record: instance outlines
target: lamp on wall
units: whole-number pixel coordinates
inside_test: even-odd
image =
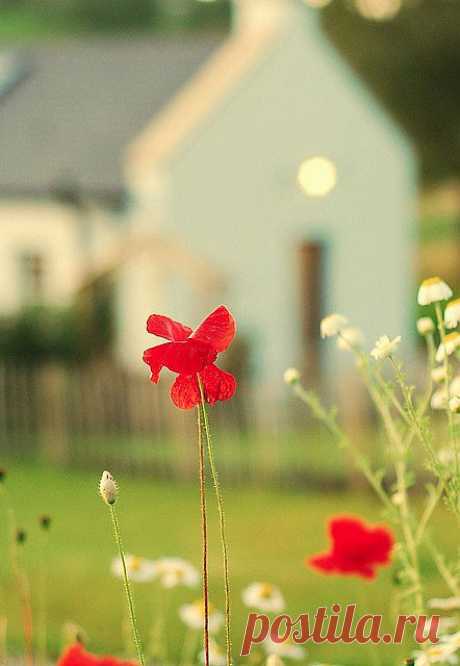
[[[328,158],[321,156],[315,156],[306,159],[302,162],[298,170],[297,180],[300,186],[306,195],[310,197],[323,197],[330,193],[336,185],[337,179],[337,172],[335,164]]]

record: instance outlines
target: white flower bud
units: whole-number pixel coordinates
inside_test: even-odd
[[[284,382],[289,385],[293,385],[300,381],[300,373],[298,369],[294,368],[289,368],[284,372],[283,379],[284,377]]]
[[[348,320],[343,316],[339,314],[332,314],[322,319],[320,326],[321,336],[323,338],[336,336],[343,328],[347,326]]]
[[[99,486],[99,491],[103,501],[109,505],[113,505],[116,501],[118,493],[118,488],[116,483],[113,477],[108,471],[104,471],[101,478]]]
[[[429,334],[434,332],[435,328],[433,320],[429,317],[422,317],[417,320],[417,330],[420,335],[425,336]]]

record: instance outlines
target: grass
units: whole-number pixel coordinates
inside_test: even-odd
[[[62,625],[70,620],[84,628],[88,636],[89,649],[123,654],[121,625],[124,615],[124,601],[120,582],[109,573],[111,559],[116,553],[107,509],[97,495],[98,473],[58,469],[23,462],[9,467],[7,482],[17,511],[18,524],[29,532],[24,553],[31,576],[32,594],[36,593],[37,566],[43,536],[38,525],[37,516],[46,512],[53,517],[49,555],[49,626],[50,646],[54,657],[60,649]],[[379,506],[368,495],[334,492],[271,491],[239,488],[225,492],[231,550],[231,565],[234,605],[234,645],[240,647],[247,612],[240,602],[240,589],[253,580],[266,580],[279,585],[285,594],[291,614],[314,610],[317,606],[356,601],[366,611],[389,615],[392,591],[392,571],[386,569],[373,584],[353,579],[323,578],[303,566],[304,557],[326,547],[324,523],[328,516],[341,512],[357,513],[373,521],[381,518]],[[199,566],[200,543],[198,491],[195,486],[133,479],[121,476],[118,509],[126,550],[153,558],[165,555],[184,556]],[[309,648],[312,660],[348,665],[365,664],[397,665],[403,663],[403,650],[394,646],[376,648],[322,645]],[[8,604],[10,649],[19,652],[21,645],[20,617],[16,592],[6,564],[4,519],[0,519],[2,560],[0,580]],[[176,589],[168,594],[168,629],[171,657],[177,661],[184,631],[177,617],[177,604],[199,597],[199,591]],[[134,587],[142,635],[147,638],[160,598],[160,591],[155,583]],[[210,574],[212,600],[222,608],[223,596],[220,580],[220,556],[216,515],[212,511]],[[453,556],[458,542],[456,531],[448,528],[448,517],[441,511],[435,520],[436,538]],[[425,560],[423,566],[431,593],[442,596],[446,592]]]

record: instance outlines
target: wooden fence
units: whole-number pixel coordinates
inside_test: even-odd
[[[194,412],[175,409],[169,398],[169,381],[165,380],[153,388],[146,376],[133,374],[107,363],[75,368],[52,366],[31,369],[0,365],[0,465],[2,456],[34,457],[55,464],[138,473],[165,478],[193,478],[196,473],[196,416]],[[342,461],[316,431],[292,427],[292,418],[298,423],[304,423],[304,414],[299,420],[295,400],[290,411],[247,387],[241,386],[233,401],[212,407],[212,421],[217,457],[222,475],[233,482],[322,483],[326,477],[331,484],[343,482]],[[318,449],[318,442],[329,447],[327,451]]]

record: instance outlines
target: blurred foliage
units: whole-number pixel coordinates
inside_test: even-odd
[[[17,315],[10,317],[3,317],[0,321],[0,358],[29,366],[51,361],[74,362],[91,359],[109,353],[113,338],[113,323],[112,290],[111,285],[101,282],[79,295],[76,303],[71,308],[56,308],[38,305],[26,307]]]

